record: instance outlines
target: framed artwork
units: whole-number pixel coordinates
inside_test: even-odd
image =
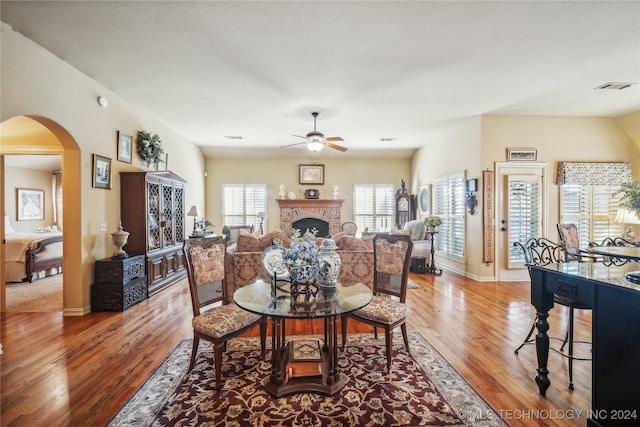
[[[533,148],[507,148],[507,160],[510,162],[516,162],[520,161],[520,162],[524,161],[525,162],[529,161],[533,162],[537,161],[537,149]]]
[[[118,130],[118,135],[117,150],[118,154],[116,160],[128,163],[132,163],[132,147],[133,145],[132,136],[119,131]]]
[[[324,165],[320,165],[314,164],[315,165],[299,164],[299,185],[324,185]]]
[[[111,159],[106,157],[95,154],[93,154],[93,161],[92,186],[95,188],[111,189]]]
[[[420,216],[426,216],[430,215],[431,199],[431,190],[430,185],[427,185],[419,187],[418,198],[418,207]]]
[[[20,188],[17,188],[17,213],[16,217],[18,221],[33,220],[44,220],[44,191],[40,190]]]
[[[157,171],[167,171],[168,157],[168,156],[167,152],[164,152],[159,162],[157,163],[156,168]]]

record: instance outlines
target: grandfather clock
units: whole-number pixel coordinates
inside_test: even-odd
[[[402,180],[402,187],[396,192],[395,197],[395,204],[396,226],[397,229],[403,229],[406,222],[414,219],[413,208],[413,197],[407,191],[405,186],[405,182],[406,181]]]

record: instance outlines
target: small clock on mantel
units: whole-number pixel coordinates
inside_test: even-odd
[[[319,199],[319,191],[316,189],[307,189],[306,191],[305,189],[304,195],[305,199]]]

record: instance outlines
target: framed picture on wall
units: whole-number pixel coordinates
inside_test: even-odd
[[[132,163],[132,148],[133,144],[132,140],[132,136],[119,131],[118,130],[118,135],[117,150],[118,154],[116,160],[128,163]]]
[[[17,188],[17,213],[16,217],[18,221],[33,220],[44,220],[44,190]]]
[[[93,162],[92,183],[94,188],[111,189],[111,159],[106,157],[95,154],[93,154]]]
[[[431,201],[431,185],[427,185],[419,187],[418,198],[418,210],[420,216],[426,216],[430,215]]]
[[[525,162],[529,161],[533,162],[537,161],[537,149],[533,148],[507,148],[507,160],[510,162]]]
[[[304,185],[324,185],[324,165],[317,165],[299,164],[299,184]]]

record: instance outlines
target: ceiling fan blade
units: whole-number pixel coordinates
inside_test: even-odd
[[[305,136],[296,135],[292,135],[292,136],[305,139],[308,140],[309,138]]]
[[[279,147],[280,148],[286,148],[298,145],[307,144],[306,140],[305,142],[299,142],[283,146]]]
[[[343,152],[347,151],[347,148],[339,145],[333,144],[329,142],[325,142],[325,145],[330,148],[338,150]]]
[[[325,138],[325,141],[344,141],[343,138],[339,137],[329,137]]]

